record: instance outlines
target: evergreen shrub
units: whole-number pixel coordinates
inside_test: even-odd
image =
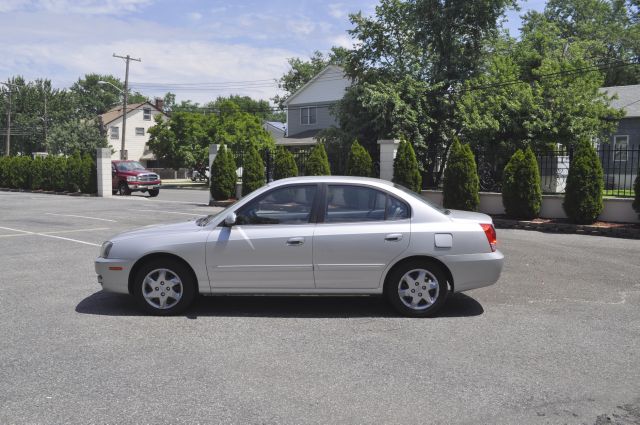
[[[317,143],[313,148],[307,160],[305,171],[305,175],[312,176],[331,175],[331,173],[327,155],[324,147],[322,143]]]
[[[542,199],[540,176],[538,165],[535,155],[531,149],[527,148],[525,152],[521,150],[517,150],[504,168],[503,177],[502,200],[507,215],[514,218],[531,219],[537,217],[540,211]]]
[[[220,200],[224,200],[229,199],[235,196],[235,189],[237,178],[235,161],[232,152],[224,144],[221,145],[218,153],[212,165],[211,174],[210,191],[213,199]]]
[[[572,222],[579,224],[591,224],[597,219],[603,208],[603,171],[601,163],[595,150],[589,141],[581,141],[576,148],[570,165],[565,191],[565,196],[563,204],[564,211]]]
[[[290,177],[294,177],[298,176],[298,169],[293,154],[287,149],[283,146],[278,146],[276,149],[275,155],[273,175],[274,180],[277,180]]]
[[[255,145],[253,143],[249,146],[244,158],[244,162],[242,180],[242,195],[244,196],[265,185],[265,168],[264,163]]]
[[[372,158],[364,147],[356,140],[352,144],[347,160],[347,167],[346,174],[350,176],[354,176],[371,177],[373,173],[373,165]]]
[[[476,211],[479,205],[479,180],[475,158],[468,144],[463,145],[456,139],[451,148],[444,175],[443,190],[443,207],[448,208],[472,211]]]
[[[405,140],[401,140],[394,160],[393,169],[393,177],[392,181],[409,189],[418,193],[422,190],[422,178],[415,153],[411,144]]]

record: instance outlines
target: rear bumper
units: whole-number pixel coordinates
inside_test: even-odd
[[[99,257],[95,262],[95,270],[97,274],[98,283],[102,286],[102,289],[108,292],[127,294],[129,293],[128,286],[129,274],[133,265],[130,261],[118,259],[107,259]]]
[[[454,292],[461,292],[492,285],[498,281],[503,267],[504,256],[499,250],[491,253],[458,255],[444,256],[440,258],[447,266],[450,270],[454,281]]]

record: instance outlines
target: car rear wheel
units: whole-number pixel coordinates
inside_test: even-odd
[[[150,197],[157,197],[159,193],[159,189],[149,189],[148,192]]]
[[[118,187],[118,194],[122,196],[126,196],[131,194],[131,192],[128,186],[125,182],[121,182]]]
[[[398,267],[389,275],[385,284],[385,293],[392,306],[401,314],[412,317],[432,317],[438,312],[445,302],[448,294],[448,285],[446,275],[439,265],[418,261],[410,261]]]
[[[139,304],[146,312],[156,315],[171,315],[180,313],[191,305],[195,297],[196,283],[189,270],[180,262],[170,259],[157,259],[144,264],[138,271],[135,278],[133,293]]]

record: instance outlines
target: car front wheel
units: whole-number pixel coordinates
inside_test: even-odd
[[[170,259],[156,259],[145,264],[137,272],[134,284],[134,295],[140,305],[146,312],[156,315],[172,315],[180,313],[191,305],[196,295],[196,283],[187,267],[177,261]]]
[[[440,266],[419,261],[410,261],[398,267],[389,275],[385,284],[385,293],[392,306],[401,314],[412,317],[432,317],[438,312],[445,302],[448,294],[448,285],[446,275]]]
[[[159,189],[149,189],[148,192],[150,197],[157,197],[159,193]]]
[[[131,193],[131,192],[128,186],[125,182],[121,182],[118,187],[118,194],[122,196],[130,195]]]

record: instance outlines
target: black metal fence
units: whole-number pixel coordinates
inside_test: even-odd
[[[630,149],[623,149],[617,148],[610,144],[604,144],[597,147],[596,151],[603,169],[604,196],[629,197],[634,197],[633,185],[640,169],[640,148]],[[535,152],[539,167],[542,191],[547,194],[564,193],[573,152],[570,148],[560,147],[553,149],[539,150]],[[512,153],[495,151],[488,152],[476,150],[475,155],[480,181],[480,191],[501,192],[503,170]],[[427,189],[434,189],[437,187],[423,187]],[[429,180],[423,176],[423,181]]]

